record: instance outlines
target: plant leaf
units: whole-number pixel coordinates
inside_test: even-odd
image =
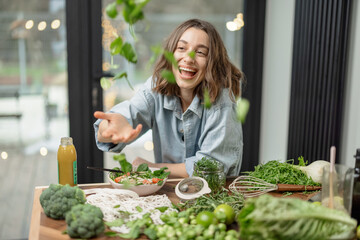
[[[172,71],[171,71],[164,69],[163,69],[160,74],[162,74],[160,75],[170,83],[176,83],[175,77]]]
[[[207,109],[209,109],[212,105],[210,98],[208,89],[206,88],[204,91],[204,97],[203,95],[204,99],[204,107]]]
[[[123,41],[121,37],[117,37],[116,39],[111,42],[110,47],[110,51],[111,55],[116,55],[121,53],[123,46]]]
[[[168,62],[170,62],[177,70],[178,68],[177,60],[175,58],[173,53],[165,50],[163,54],[164,54],[164,56]]]
[[[105,90],[109,89],[112,85],[112,81],[108,78],[106,77],[102,77],[100,80],[100,84],[103,89]]]
[[[116,6],[117,6],[117,3],[115,2],[108,4],[105,10],[107,15],[111,18],[113,19],[116,18],[117,14],[118,14]]]
[[[195,53],[196,55],[195,51],[192,51],[187,54],[193,59],[195,58]]]
[[[119,218],[115,220],[110,222],[105,222],[106,225],[110,227],[119,227],[123,225],[124,224],[124,220],[121,218]]]
[[[113,158],[115,161],[120,161],[124,159],[126,160],[126,157],[124,153],[120,153],[122,154],[114,155]]]
[[[119,161],[121,168],[121,170],[125,173],[131,172],[132,171],[132,167],[131,163],[127,162],[127,160],[125,159],[123,159]]]
[[[134,89],[129,80],[128,81],[128,77],[127,72],[122,72],[117,74],[116,74],[113,79],[113,80],[122,79],[120,78],[125,78],[129,86],[133,91]]]
[[[241,98],[237,100],[237,106],[236,110],[237,114],[237,119],[243,124],[245,123],[246,117],[248,113],[250,105],[249,101],[247,99]]]
[[[142,172],[150,170],[149,169],[148,165],[145,163],[140,164],[137,168],[137,172]]]
[[[126,42],[125,45],[124,43],[120,52],[121,55],[125,57],[128,61],[133,63],[137,63],[137,56],[135,51],[131,44]]]

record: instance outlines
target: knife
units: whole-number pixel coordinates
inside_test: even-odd
[[[97,167],[92,167],[88,166],[87,168],[92,170],[101,171],[106,171],[120,173],[124,173],[123,171],[114,169],[110,169]]]

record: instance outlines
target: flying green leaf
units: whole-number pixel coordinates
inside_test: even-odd
[[[110,49],[111,55],[121,54],[119,53],[122,51],[123,45],[123,41],[121,37],[117,37],[116,39],[112,41],[110,45]]]
[[[126,58],[129,62],[133,63],[137,63],[137,57],[136,53],[131,44],[126,42],[127,43],[123,44],[120,54]]]
[[[250,104],[248,100],[243,98],[241,98],[237,100],[237,106],[236,110],[237,114],[237,119],[243,124],[245,123],[246,117],[249,110]]]
[[[164,52],[164,56],[168,62],[170,62],[177,70],[178,68],[177,60],[175,58],[173,53],[165,50]]]
[[[196,55],[195,51],[192,51],[187,54],[193,59],[195,58],[195,53]]]
[[[114,18],[112,19],[116,18],[116,17],[118,13],[116,8],[117,4],[118,3],[114,2],[109,4],[108,4],[105,10],[107,15],[111,18]]]
[[[128,81],[128,77],[127,72],[122,72],[117,74],[116,74],[113,79],[113,80],[122,79],[120,78],[125,78],[129,86],[133,91],[134,89],[129,80]]]
[[[113,158],[115,161],[119,161],[120,162],[122,160],[126,160],[126,155],[124,153],[120,153],[122,154],[114,155]]]
[[[160,74],[162,74],[160,75],[170,83],[176,83],[175,77],[172,71],[170,71],[165,69],[163,70],[162,70]]]
[[[112,81],[108,78],[106,77],[102,77],[100,80],[100,84],[103,89],[105,90],[109,89],[112,85]]]
[[[150,65],[154,64],[157,58],[162,54],[163,54],[164,50],[161,45],[158,44],[158,45],[151,46],[152,55],[149,61],[148,60],[148,65]]]
[[[212,104],[210,98],[208,89],[206,88],[204,91],[204,106],[207,110],[208,109],[210,108]]]
[[[131,25],[135,24],[138,21],[144,19],[144,14],[142,10],[149,1],[150,0],[146,0],[136,4],[136,1],[124,1],[123,14],[124,20]]]

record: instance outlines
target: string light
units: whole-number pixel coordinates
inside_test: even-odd
[[[46,22],[44,21],[40,21],[42,22],[39,22],[38,26],[38,30],[41,31],[45,30],[47,26]]]
[[[40,155],[45,156],[48,154],[48,151],[46,147],[41,147],[40,150]]]
[[[25,28],[29,30],[30,29],[34,26],[34,21],[32,20],[28,20],[25,24]]]
[[[5,160],[8,158],[8,153],[6,152],[1,152],[1,157],[4,161]]]
[[[243,15],[242,13],[238,13],[236,17],[233,21],[228,21],[226,24],[227,29],[230,31],[235,31],[239,30],[244,26]]]
[[[146,141],[144,144],[144,146],[145,150],[150,151],[152,151],[154,148],[153,142],[151,141]]]
[[[51,28],[54,29],[58,29],[60,27],[60,23],[61,24],[59,19],[56,19],[52,21],[51,24]]]

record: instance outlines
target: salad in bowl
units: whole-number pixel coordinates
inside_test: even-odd
[[[112,168],[115,170],[119,170],[119,172],[110,172],[108,175],[108,179],[111,184],[114,188],[121,189],[127,189],[131,190],[135,192],[140,196],[148,195],[156,192],[162,188],[166,181],[170,173],[167,169],[166,167],[160,168],[150,168],[147,164],[143,163],[138,166],[132,166],[132,164],[128,162],[123,154],[114,156],[114,160],[119,161],[120,167]]]

